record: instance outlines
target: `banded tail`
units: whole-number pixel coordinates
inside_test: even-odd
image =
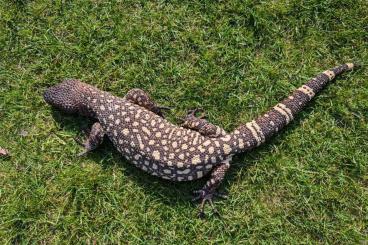
[[[264,142],[294,119],[295,115],[304,108],[309,101],[330,81],[342,73],[353,69],[355,65],[352,63],[347,63],[325,71],[309,81],[304,85],[295,90],[290,96],[279,103],[266,113],[263,115],[252,121],[240,126],[231,133],[234,145],[233,146],[234,151],[237,152],[248,150],[257,146]]]

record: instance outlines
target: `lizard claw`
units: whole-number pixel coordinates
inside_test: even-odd
[[[160,116],[160,117],[165,118],[164,111],[168,111],[172,109],[171,107],[161,106],[155,106],[153,110],[153,112]]]
[[[200,219],[205,218],[206,215],[205,214],[204,209],[207,202],[209,203],[215,215],[220,215],[218,211],[215,207],[213,203],[213,197],[221,197],[225,198],[227,196],[226,195],[218,193],[217,191],[211,191],[204,189],[200,189],[202,190],[197,190],[193,191],[193,195],[195,195],[195,197],[191,200],[194,201],[201,200],[200,209],[198,216]]]
[[[187,117],[196,117],[195,114],[199,112],[202,114],[196,118],[201,119],[202,119],[206,117],[206,116],[203,109],[201,108],[194,108],[196,109],[192,109],[187,112]]]

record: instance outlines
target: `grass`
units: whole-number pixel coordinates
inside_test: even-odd
[[[13,1],[0,1],[0,146],[11,151],[11,157],[0,159],[0,244],[27,243],[131,243],[135,244],[276,243],[298,243],[364,244],[368,237],[368,72],[366,68],[368,57],[368,3],[363,0],[335,1],[331,0],[229,1],[154,1]],[[77,78],[120,96],[135,86],[147,90],[158,103],[175,108],[168,116],[172,122],[189,108],[202,107],[207,111],[209,120],[229,130],[259,115],[319,72],[339,64],[352,61],[360,62],[364,67],[339,78],[324,90],[289,127],[265,145],[250,153],[237,156],[221,189],[229,191],[230,199],[216,202],[222,217],[209,216],[206,220],[196,219],[197,206],[190,202],[190,192],[203,184],[204,180],[191,183],[172,183],[149,176],[133,167],[120,156],[109,142],[85,158],[74,157],[80,148],[73,139],[92,123],[85,118],[65,115],[50,108],[42,99],[44,89],[66,78]]]

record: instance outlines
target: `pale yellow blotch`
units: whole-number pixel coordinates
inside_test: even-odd
[[[166,146],[165,146],[162,148],[166,151],[168,151],[170,149]]]
[[[167,144],[167,140],[163,140],[161,141],[162,145],[166,145]]]
[[[258,135],[257,131],[253,128],[253,124],[251,123],[246,123],[246,127],[251,131],[252,135],[256,140],[257,141],[257,145],[261,145],[260,144],[262,141],[260,137]]]
[[[188,136],[184,136],[183,139],[185,141],[189,140],[188,139]]]
[[[198,148],[200,152],[203,152],[201,153],[205,152],[205,148],[201,146],[198,147]]]
[[[142,129],[142,131],[148,135],[151,135],[151,133],[149,129],[147,127],[143,126]]]
[[[126,137],[129,133],[129,130],[125,128],[125,129],[122,130],[122,132]]]
[[[197,174],[197,178],[202,178],[203,176],[203,171],[198,171]]]
[[[147,143],[150,145],[154,145],[155,143],[155,141],[153,140],[151,140]]]
[[[214,146],[213,148],[212,146],[208,148],[208,150],[209,154],[213,154],[214,152]]]
[[[115,104],[114,107],[115,109],[119,109],[121,107],[119,105]]]
[[[177,165],[178,168],[182,168],[184,165],[184,163],[182,162],[178,162]]]
[[[100,108],[103,112],[105,109],[104,105],[101,105]]]
[[[193,157],[191,162],[193,163],[191,164],[197,164],[201,162],[200,157],[201,156],[197,155]]]
[[[180,154],[179,157],[179,159],[184,160],[184,154]]]
[[[195,149],[196,148],[192,147],[188,150],[191,151],[195,151]]]
[[[219,141],[216,141],[214,142],[217,147],[221,146],[220,145]]]
[[[172,153],[169,154],[169,159],[174,159],[175,155]]]
[[[238,144],[239,142],[239,148],[242,149],[244,148],[244,143],[243,139],[239,139]]]
[[[275,126],[275,123],[272,121],[270,121],[270,125],[273,126]]]
[[[284,116],[286,120],[286,123],[287,125],[290,121],[291,120],[290,117],[286,111],[282,108],[277,105],[277,106],[274,107],[274,109],[280,113],[280,114]]]
[[[330,70],[325,70],[327,71],[322,72],[329,77],[329,80],[331,80],[335,77],[335,73],[334,72]]]
[[[124,119],[126,122],[130,122],[130,118],[128,117]]]
[[[204,142],[203,145],[206,146],[210,145],[212,143],[210,142],[212,141],[208,140]]]
[[[139,124],[139,123],[135,121],[135,123],[134,121],[132,125],[134,126],[138,126]]]
[[[139,130],[135,128],[134,127],[133,132],[138,133],[139,131]]]
[[[116,119],[115,122],[116,125],[119,125],[120,123],[120,119]]]
[[[188,145],[187,144],[183,144],[182,147],[183,151],[184,150],[188,149]]]
[[[179,174],[187,174],[191,171],[188,167],[188,169],[182,170],[183,171],[179,170],[176,172]]]
[[[117,131],[115,129],[113,133],[115,137],[116,135],[117,137]]]
[[[152,155],[155,160],[159,160],[160,158],[160,152],[156,150],[154,151],[153,151]]]
[[[159,126],[159,128],[164,128],[164,124],[162,122]]]
[[[240,134],[240,131],[239,130],[235,130],[234,133],[235,134]]]
[[[176,141],[175,140],[172,144],[172,145],[175,149],[178,145]]]
[[[118,143],[121,144],[123,144],[123,140],[119,139]]]
[[[109,119],[113,120],[114,118],[113,114],[110,114],[109,117]]]
[[[156,121],[154,120],[151,121],[151,125],[153,128],[156,124]]]
[[[229,154],[231,151],[231,147],[229,145],[225,144],[223,146],[223,150],[225,154]]]
[[[348,67],[348,69],[353,69],[354,68],[354,64],[352,63],[346,63],[346,64]]]
[[[224,141],[229,141],[231,139],[230,135],[227,135],[221,139]]]
[[[160,138],[162,136],[161,132],[156,132],[155,136],[158,138]]]
[[[311,100],[312,96],[313,98],[315,94],[313,90],[314,89],[312,89],[308,86],[307,85],[303,85],[303,86],[297,89],[297,90],[302,92],[307,95]]]

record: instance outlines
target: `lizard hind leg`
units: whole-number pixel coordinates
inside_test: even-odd
[[[224,129],[209,122],[205,119],[204,120],[205,115],[203,114],[197,117],[195,114],[198,112],[202,112],[202,109],[193,109],[195,110],[190,110],[184,119],[182,119],[183,123],[181,125],[182,127],[190,129],[199,132],[201,135],[213,138],[226,136],[227,134]]]
[[[133,103],[143,107],[150,111],[151,111],[158,115],[162,117],[164,117],[163,112],[165,110],[169,110],[172,108],[157,105],[150,97],[146,92],[141,89],[136,88],[128,91],[124,98],[129,101]]]
[[[100,123],[98,122],[97,122],[93,124],[90,132],[87,139],[83,142],[82,142],[78,139],[76,139],[77,142],[84,147],[84,149],[80,154],[79,152],[78,156],[83,156],[87,154],[89,152],[95,149],[102,143],[105,133]]]
[[[199,216],[200,218],[204,218],[205,214],[204,209],[207,202],[209,203],[212,209],[215,214],[219,214],[216,208],[214,207],[213,200],[214,197],[219,197],[226,198],[227,196],[220,194],[217,190],[219,186],[222,182],[226,173],[230,166],[229,162],[227,161],[226,161],[215,167],[211,173],[210,179],[205,184],[202,189],[192,192],[197,196],[193,198],[193,200],[194,201],[200,200],[201,202]]]

